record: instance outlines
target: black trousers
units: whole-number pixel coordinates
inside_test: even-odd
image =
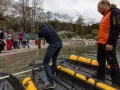
[[[5,42],[4,41],[0,41],[3,43],[0,43],[0,51],[4,50]]]
[[[0,44],[0,51],[4,50],[4,45]]]
[[[105,48],[106,45],[100,44],[98,44],[97,55],[97,59],[99,66],[97,71],[97,75],[103,77],[105,77],[105,70],[106,60],[107,62],[110,67],[111,71],[111,75],[112,83],[117,84],[115,85],[120,85],[120,73],[119,66],[116,56],[116,47],[113,47],[113,50],[109,51],[106,51]]]

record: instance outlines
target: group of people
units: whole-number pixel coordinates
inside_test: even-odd
[[[105,79],[105,70],[106,60],[111,70],[111,81],[112,81],[111,85],[114,87],[119,89],[120,90],[120,70],[118,61],[116,55],[116,49],[118,38],[118,37],[120,30],[120,9],[117,8],[116,5],[110,4],[109,0],[100,0],[102,1],[98,2],[98,12],[102,14],[103,15],[103,19],[102,17],[99,27],[98,37],[97,44],[98,48],[97,49],[97,59],[99,67],[96,73],[97,74],[91,75],[94,79],[95,78],[103,80]],[[51,25],[47,25],[44,23],[40,23],[39,28],[38,37],[35,38],[39,39],[36,41],[38,45],[38,49],[42,48],[41,47],[40,42],[41,44],[41,39],[44,38],[49,45],[46,51],[46,53],[43,60],[43,64],[47,78],[48,82],[47,82],[44,84],[43,84],[42,88],[45,89],[55,88],[56,86],[55,79],[54,81],[54,76],[56,76],[57,64],[57,58],[59,53],[62,48],[62,41],[58,34],[57,34],[55,29]],[[20,33],[19,42],[23,40],[23,36],[22,32]],[[49,63],[52,58],[52,65],[50,68]],[[8,34],[7,40],[10,40],[9,33]],[[11,42],[9,41],[5,41],[9,43]],[[1,44],[1,40],[0,42]],[[7,47],[9,47],[8,45]]]
[[[103,19],[102,17],[99,27],[98,37],[97,44],[98,48],[97,49],[97,59],[99,66],[97,71],[95,74],[91,75],[93,78],[102,79],[100,80],[105,80],[105,70],[106,60],[111,70],[111,85],[119,90],[120,90],[120,70],[118,61],[116,57],[116,49],[118,38],[118,37],[120,30],[120,11],[115,4],[110,4],[109,0],[101,0],[98,4],[98,11],[103,15]],[[38,46],[39,50],[41,47],[40,45],[42,37],[44,37],[47,43],[49,43],[49,45],[46,51],[46,53],[43,60],[43,64],[47,78],[48,82],[47,82],[44,84],[43,84],[42,88],[45,89],[55,88],[56,86],[56,85],[54,78],[55,74],[56,76],[57,58],[59,53],[62,47],[62,42],[59,36],[55,31],[55,30],[52,26],[44,24],[45,23],[40,23],[38,37]],[[52,65],[50,69],[49,63],[51,58],[52,60]]]
[[[24,46],[22,47],[25,48],[23,47],[28,46],[29,49],[29,45],[30,35],[27,33],[24,35],[21,30],[18,35],[18,36],[14,34],[13,30],[11,28],[10,30],[4,31],[0,30],[0,52],[3,50],[5,50],[5,46],[6,46],[6,50],[19,49],[20,49],[20,45]],[[4,38],[5,36],[5,40],[3,40]]]

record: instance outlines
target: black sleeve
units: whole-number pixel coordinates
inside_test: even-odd
[[[110,32],[109,37],[108,44],[115,45],[116,45],[118,38],[118,37],[120,30],[120,10],[116,9],[112,9],[114,10],[111,10],[111,21],[110,26],[111,24],[110,28]]]
[[[120,25],[120,9],[114,9],[112,10],[111,11],[111,15],[112,21],[112,25]]]

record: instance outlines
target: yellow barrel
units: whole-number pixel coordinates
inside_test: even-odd
[[[62,66],[58,65],[57,68],[57,69],[64,68]]]
[[[118,90],[116,88],[109,86],[101,82],[97,82],[96,86],[104,89],[105,90]]]
[[[94,85],[95,84],[95,80],[91,78],[90,78],[86,81]]]
[[[61,67],[59,64],[58,68],[60,68],[60,70],[65,72],[69,74],[74,76],[75,72],[72,70],[67,68]]]
[[[85,81],[88,79],[83,75],[78,73],[77,73],[76,72],[76,77]]]
[[[75,60],[76,61],[78,57],[74,55],[71,55],[69,59],[71,60]]]
[[[25,90],[38,90],[34,84],[31,78],[30,77],[26,77],[22,82],[23,86],[24,86]]]
[[[97,60],[92,60],[91,65],[98,66],[98,64]]]
[[[85,64],[90,64],[90,62],[91,62],[91,65],[96,66],[98,66],[98,64],[97,60],[92,60],[92,63],[91,60],[92,59],[89,59],[84,57],[72,55],[70,55],[69,59],[74,61],[78,60],[80,62],[87,63]],[[108,66],[106,61],[106,66],[109,70],[110,66],[109,65]],[[120,63],[119,66],[120,68]]]
[[[79,57],[78,60],[78,61],[83,62],[89,64],[90,64],[91,60],[92,59],[88,59],[83,57]]]

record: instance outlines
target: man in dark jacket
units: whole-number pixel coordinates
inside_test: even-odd
[[[51,26],[50,25],[46,26],[44,23],[40,23],[39,31],[38,36],[38,48],[42,47],[40,46],[41,42],[41,38],[44,38],[49,45],[46,51],[46,53],[43,60],[43,65],[45,69],[46,77],[47,75],[48,82],[43,85],[42,87],[45,89],[55,88],[56,87],[56,83],[55,83],[53,75],[57,74],[56,73],[57,65],[57,58],[60,51],[62,47],[62,43],[61,39],[57,33],[56,33],[55,29]],[[49,64],[51,57],[52,59],[52,70],[49,65]]]
[[[112,86],[119,88],[120,88],[120,71],[118,62],[116,56],[116,49],[118,38],[118,37],[120,30],[120,10],[116,8],[112,8],[112,10],[110,6],[111,6],[109,1],[107,0],[101,0],[98,4],[98,10],[103,16],[103,17],[100,24],[99,29],[97,45],[98,45],[97,54],[97,59],[99,66],[96,74],[94,75],[92,75],[92,77],[96,77],[96,78],[104,80],[105,76],[105,70],[106,60],[108,64],[109,65],[111,70],[111,74]]]

